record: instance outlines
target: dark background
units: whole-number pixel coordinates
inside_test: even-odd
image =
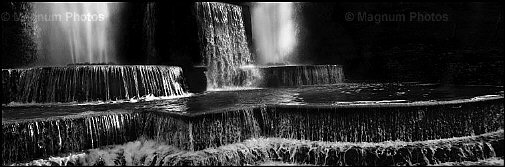
[[[379,3],[299,3],[295,5],[297,9],[296,17],[299,27],[297,48],[294,56],[298,58],[296,64],[344,64],[344,72],[348,80],[374,81],[405,81],[438,82],[450,84],[492,84],[503,85],[503,49],[504,45],[503,7],[502,3],[492,3],[452,2],[448,3],[383,2]],[[193,2],[157,2],[150,5],[146,2],[126,3],[121,15],[115,16],[114,21],[121,23],[118,28],[121,32],[118,49],[122,64],[154,64],[177,65],[187,69],[201,62],[198,40],[198,31]],[[32,49],[31,36],[22,30],[30,29],[30,25],[17,22],[2,22],[2,68],[16,68],[26,66],[34,62],[36,58]],[[448,22],[382,22],[378,24],[373,22],[346,21],[344,16],[348,12],[387,13],[406,13],[407,17],[409,12],[444,13],[448,14]],[[230,3],[243,6],[244,21],[251,51],[254,51],[254,45],[251,40],[251,25],[249,9],[249,3]],[[2,2],[1,11],[19,11],[29,13],[30,7],[19,3]],[[153,43],[152,48],[146,44]]]
[[[303,28],[299,40],[302,44],[299,52],[302,61],[309,61],[315,64],[325,64],[329,62],[344,65],[346,75],[349,79],[368,80],[417,81],[445,82],[463,84],[475,83],[486,84],[503,84],[503,41],[504,37],[503,6],[499,3],[472,3],[468,2],[432,3],[399,2],[391,3],[311,3],[303,4],[302,13]],[[407,13],[411,12],[444,13],[448,14],[448,22],[382,22],[378,24],[371,22],[346,21],[344,15],[348,12],[357,12],[359,11],[370,13]]]

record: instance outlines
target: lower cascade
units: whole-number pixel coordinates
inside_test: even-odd
[[[194,152],[188,152],[166,144],[166,143],[143,139],[121,145],[116,145],[102,149],[92,149],[82,153],[72,154],[62,157],[54,157],[23,163],[13,164],[19,166],[47,166],[51,165],[62,166],[72,166],[76,165],[91,166],[103,165],[110,166],[131,166],[138,165],[161,166],[231,166],[260,165],[265,162],[272,162],[272,160],[283,163],[310,165],[339,166],[408,166],[445,165],[462,163],[473,164],[483,164],[487,161],[500,161],[499,156],[503,156],[503,152],[496,149],[503,148],[503,141],[489,141],[495,137],[503,134],[503,130],[473,137],[455,138],[439,141],[406,142],[398,144],[390,143],[347,143],[345,144],[294,140],[278,138],[258,139],[252,139],[222,147],[212,148]]]
[[[117,112],[104,112],[73,116],[66,116],[62,118],[39,119],[20,121],[6,121],[2,123],[4,140],[11,143],[4,143],[2,154],[3,164],[7,164],[51,156],[78,152],[96,148],[100,150],[110,146],[143,139],[153,140],[157,142],[163,142],[162,146],[192,154],[219,147],[228,148],[230,152],[239,151],[243,148],[229,148],[232,145],[252,139],[265,138],[277,138],[285,140],[293,140],[327,142],[339,146],[344,146],[366,142],[371,143],[381,143],[400,144],[409,142],[420,143],[430,140],[437,141],[449,140],[454,137],[464,138],[468,137],[473,138],[477,135],[484,135],[497,132],[502,135],[495,135],[486,141],[492,143],[497,155],[504,155],[499,147],[503,148],[503,104],[500,99],[486,101],[434,106],[407,107],[403,106],[382,108],[368,106],[347,108],[321,108],[273,106],[245,108],[217,113],[210,113],[191,116],[184,116],[161,112],[144,110]],[[281,155],[269,155],[274,159]],[[290,158],[280,156],[283,161]],[[212,157],[201,155],[203,159]],[[132,151],[141,148],[133,147]]]
[[[2,69],[2,74],[3,104],[13,102],[32,103],[71,102],[106,101],[136,98],[149,95],[158,96],[171,96],[182,95],[186,93],[181,67],[163,66],[131,65],[75,65],[77,66],[55,67],[40,67],[24,69]]]

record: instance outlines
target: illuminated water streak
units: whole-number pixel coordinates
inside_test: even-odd
[[[34,3],[34,8],[37,24],[39,28],[42,58],[39,63],[42,65],[63,65],[77,63],[116,63],[114,39],[115,34],[115,30],[111,24],[111,16],[118,7],[117,3]]]
[[[257,50],[259,64],[290,64],[291,57],[290,56],[296,46],[296,23],[294,19],[294,4],[289,2],[280,2],[276,3],[253,3],[251,12],[252,22],[252,29],[253,39]]]

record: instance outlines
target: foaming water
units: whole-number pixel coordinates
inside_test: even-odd
[[[7,104],[3,104],[2,106],[7,107],[29,106],[71,106],[75,105],[79,106],[96,105],[114,104],[127,103],[135,103],[151,101],[162,100],[168,100],[182,98],[194,96],[194,94],[192,93],[184,93],[183,95],[165,96],[155,96],[151,94],[149,95],[143,96],[139,98],[134,98],[123,100],[98,101],[84,102],[79,102],[75,101],[71,102],[65,102],[43,103],[39,103],[33,102],[29,103],[11,102]]]
[[[121,145],[110,146],[105,148],[88,150],[84,153],[77,153],[66,156],[35,160],[25,163],[10,164],[16,166],[48,166],[52,164],[63,166],[81,165],[88,166],[102,165],[113,166],[147,165],[154,166],[216,166],[240,166],[269,164],[294,165],[301,165],[338,166],[342,165],[385,166],[415,166],[438,165],[449,162],[474,161],[499,157],[498,150],[501,144],[496,144],[497,136],[503,136],[503,129],[495,132],[487,133],[482,135],[415,142],[389,141],[376,143],[362,142],[330,142],[276,138],[252,138],[239,143],[230,144],[215,148],[210,148],[198,151],[185,151],[164,143],[143,139]]]
[[[37,24],[39,28],[41,49],[43,57],[39,58],[39,64],[48,65],[60,65],[80,63],[117,63],[115,45],[115,41],[116,31],[113,27],[112,22],[112,17],[117,14],[120,3],[34,3],[34,10],[37,17]]]
[[[213,88],[206,90],[211,92],[222,91],[233,91],[250,90],[255,90],[264,89],[266,88],[256,87],[226,87],[222,88]]]
[[[126,100],[106,101],[100,101],[92,102],[80,103],[74,102],[76,103],[70,103],[70,105],[98,105],[107,104],[126,103],[135,103],[152,101],[163,100],[168,100],[181,98],[190,97],[194,95],[193,93],[184,93],[183,95],[167,96],[155,96],[151,94],[149,95],[143,96],[139,98],[133,98]]]

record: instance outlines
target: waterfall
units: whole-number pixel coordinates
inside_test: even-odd
[[[38,63],[45,65],[61,65],[81,63],[117,63],[115,55],[116,52],[114,43],[116,30],[113,27],[111,17],[115,16],[115,10],[119,5],[115,3],[34,3],[34,9],[38,27],[40,27],[40,34],[41,52],[43,56]]]
[[[283,2],[271,3],[260,2],[256,3],[252,3],[251,18],[252,16],[252,30],[253,38],[258,56],[258,64],[268,65],[269,64],[290,64],[293,59],[292,55],[297,43],[296,42],[296,37],[297,33],[296,26],[296,22],[294,16],[294,4],[291,2]]]
[[[481,102],[465,103],[454,105],[448,105],[408,107],[366,107],[332,108],[276,106],[269,106],[266,110],[262,110],[262,126],[263,136],[318,141],[361,142],[406,141],[419,141],[441,139],[482,134],[502,129],[504,124],[502,110],[503,104],[489,102]]]
[[[2,69],[3,103],[15,102],[28,103],[70,102],[107,101],[137,98],[149,95],[156,96],[172,96],[185,94],[185,86],[183,80],[182,70],[180,67],[162,66],[147,66],[133,65],[129,66],[107,65],[89,65],[85,66],[47,67],[40,67],[24,69]]]
[[[211,147],[218,147],[224,145],[243,141],[250,138],[260,137],[261,135],[260,123],[256,117],[255,111],[256,113],[260,109],[250,108],[245,108],[237,110],[214,114],[210,114],[194,117],[192,123],[191,123],[193,127],[191,132],[194,137],[193,141],[194,145],[194,150],[200,150]]]
[[[343,83],[344,77],[342,66],[336,65],[311,65],[309,66],[276,66],[258,67],[263,77],[262,87],[289,87],[305,85],[315,85],[330,84]]]
[[[252,86],[254,78],[254,73],[241,70],[241,66],[252,64],[253,60],[248,47],[242,15],[242,10],[240,6],[222,3],[212,2],[196,2],[195,6],[198,19],[199,29],[200,43],[203,65],[207,67],[207,81],[209,89],[218,88]]]
[[[503,98],[485,101],[440,105],[384,107],[355,106],[331,107],[292,106],[272,105],[240,108],[186,116],[172,113],[166,113],[148,110],[98,113],[97,115],[72,115],[61,118],[37,119],[17,121],[2,121],[3,137],[4,142],[2,156],[3,164],[73,152],[114,144],[121,144],[144,137],[157,142],[163,142],[182,150],[191,152],[224,146],[245,141],[249,139],[262,138],[278,138],[317,141],[336,142],[340,145],[344,142],[371,142],[371,143],[392,141],[413,142],[422,142],[428,140],[450,139],[455,137],[472,136],[503,130]]]
[[[135,140],[143,133],[138,127],[142,127],[141,117],[141,113],[135,112],[133,113],[123,113],[103,115],[95,115],[57,119],[51,119],[9,123],[2,122],[3,134],[3,140],[8,142],[3,142],[2,157],[3,165],[9,162],[24,161],[36,158],[46,157],[65,153],[79,151],[108,145],[119,144]]]

